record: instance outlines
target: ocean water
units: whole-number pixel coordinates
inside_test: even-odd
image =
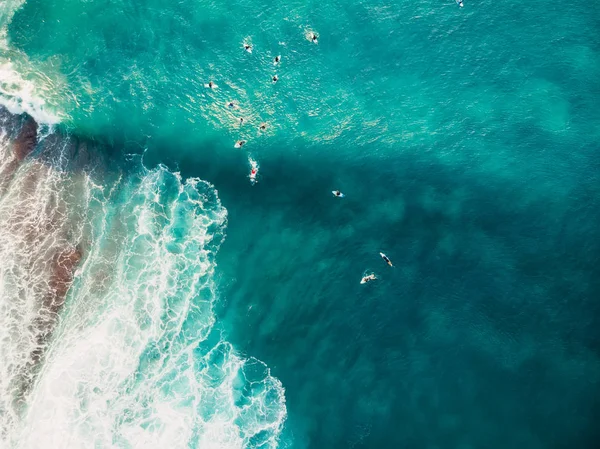
[[[310,2],[106,0],[6,0],[0,6],[0,300],[0,448],[457,448],[594,448],[600,440],[600,109],[600,4],[579,1],[566,5],[535,0],[523,3],[434,1]],[[256,184],[248,178],[253,160],[259,166]],[[361,286],[361,276],[374,272],[379,279]],[[392,258],[393,268],[381,261],[380,250]],[[343,190],[345,198],[333,198],[333,189]]]

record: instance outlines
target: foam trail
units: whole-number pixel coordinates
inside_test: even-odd
[[[146,171],[137,160],[130,163],[139,168],[101,177],[91,169],[76,170],[72,161],[85,153],[80,146],[64,143],[51,151],[45,147],[19,161],[14,150],[14,137],[5,131],[2,139],[0,169],[12,170],[0,200],[0,352],[6,363],[0,369],[0,446],[13,449],[38,448],[42,439],[46,448],[276,448],[286,413],[283,387],[262,362],[241,357],[214,327],[214,258],[225,232],[226,214],[212,185],[197,179],[184,180],[164,167]],[[64,303],[48,302],[49,292],[66,295]],[[44,140],[47,147],[53,142],[52,135]]]

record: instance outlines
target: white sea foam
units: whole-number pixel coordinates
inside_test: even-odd
[[[62,296],[55,293],[61,288],[57,284],[57,263],[65,263],[60,257],[74,252],[82,231],[82,202],[77,200],[76,189],[82,185],[77,179],[67,179],[66,174],[38,161],[28,159],[20,165],[13,154],[10,142],[5,134],[0,141],[0,175],[3,181],[0,185],[0,360],[0,442],[10,438],[11,430],[19,420],[24,398],[32,385],[37,363],[46,343],[46,337],[57,323],[56,309],[60,307]]]
[[[68,116],[58,108],[59,90],[57,80],[61,78],[58,72],[53,73],[51,78],[48,74],[36,69],[25,54],[11,47],[8,38],[8,27],[14,14],[23,4],[25,0],[4,0],[0,8],[0,104],[3,105],[13,113],[18,114],[25,112],[35,118],[38,123],[56,124]],[[49,103],[50,98],[56,100]]]
[[[82,171],[59,170],[52,164],[31,158],[19,163],[13,157],[7,136],[0,138],[0,169],[10,181],[0,189],[0,354],[0,447],[10,449],[49,448],[227,448],[276,447],[286,413],[283,387],[262,362],[242,357],[214,329],[214,256],[224,235],[226,214],[212,186],[198,179],[183,180],[163,167],[101,183]],[[57,314],[48,309],[46,299],[52,292],[53,256],[65,249],[81,248],[83,256],[62,309]],[[37,362],[30,356],[38,349],[41,356]]]

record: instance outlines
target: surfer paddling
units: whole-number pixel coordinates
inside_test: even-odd
[[[380,252],[380,255],[385,262],[391,267],[393,266],[391,261],[384,253]]]
[[[281,56],[277,55],[279,56],[276,56],[274,59],[274,65],[275,65],[279,64],[281,60]]]
[[[251,158],[248,158],[249,163],[251,168],[249,176],[251,184],[253,185],[257,183],[258,166],[257,162]]]
[[[360,284],[364,284],[373,280],[376,280],[377,278],[375,274],[370,274],[362,277]]]
[[[234,148],[240,148],[247,142],[244,140],[240,140],[235,143]]]
[[[345,196],[342,192],[338,190],[334,190],[333,192],[332,190],[332,193],[335,197],[342,198]]]

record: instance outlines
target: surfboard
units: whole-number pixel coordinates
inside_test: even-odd
[[[335,197],[342,198],[345,196],[344,194],[340,192],[340,195],[336,195],[336,191],[332,191],[332,193]]]
[[[380,255],[382,258],[388,265],[393,266],[391,261],[384,253],[380,252]]]
[[[305,34],[305,38],[308,40],[314,42],[312,43],[318,44],[318,37],[316,33],[312,31],[306,30]],[[314,39],[313,40],[313,35],[316,38]]]
[[[375,276],[374,275],[374,273],[369,274],[371,275],[366,275],[362,278],[360,283],[362,284],[366,284],[366,283],[371,281],[379,279]],[[374,277],[375,278],[371,278],[368,276],[374,276]]]

